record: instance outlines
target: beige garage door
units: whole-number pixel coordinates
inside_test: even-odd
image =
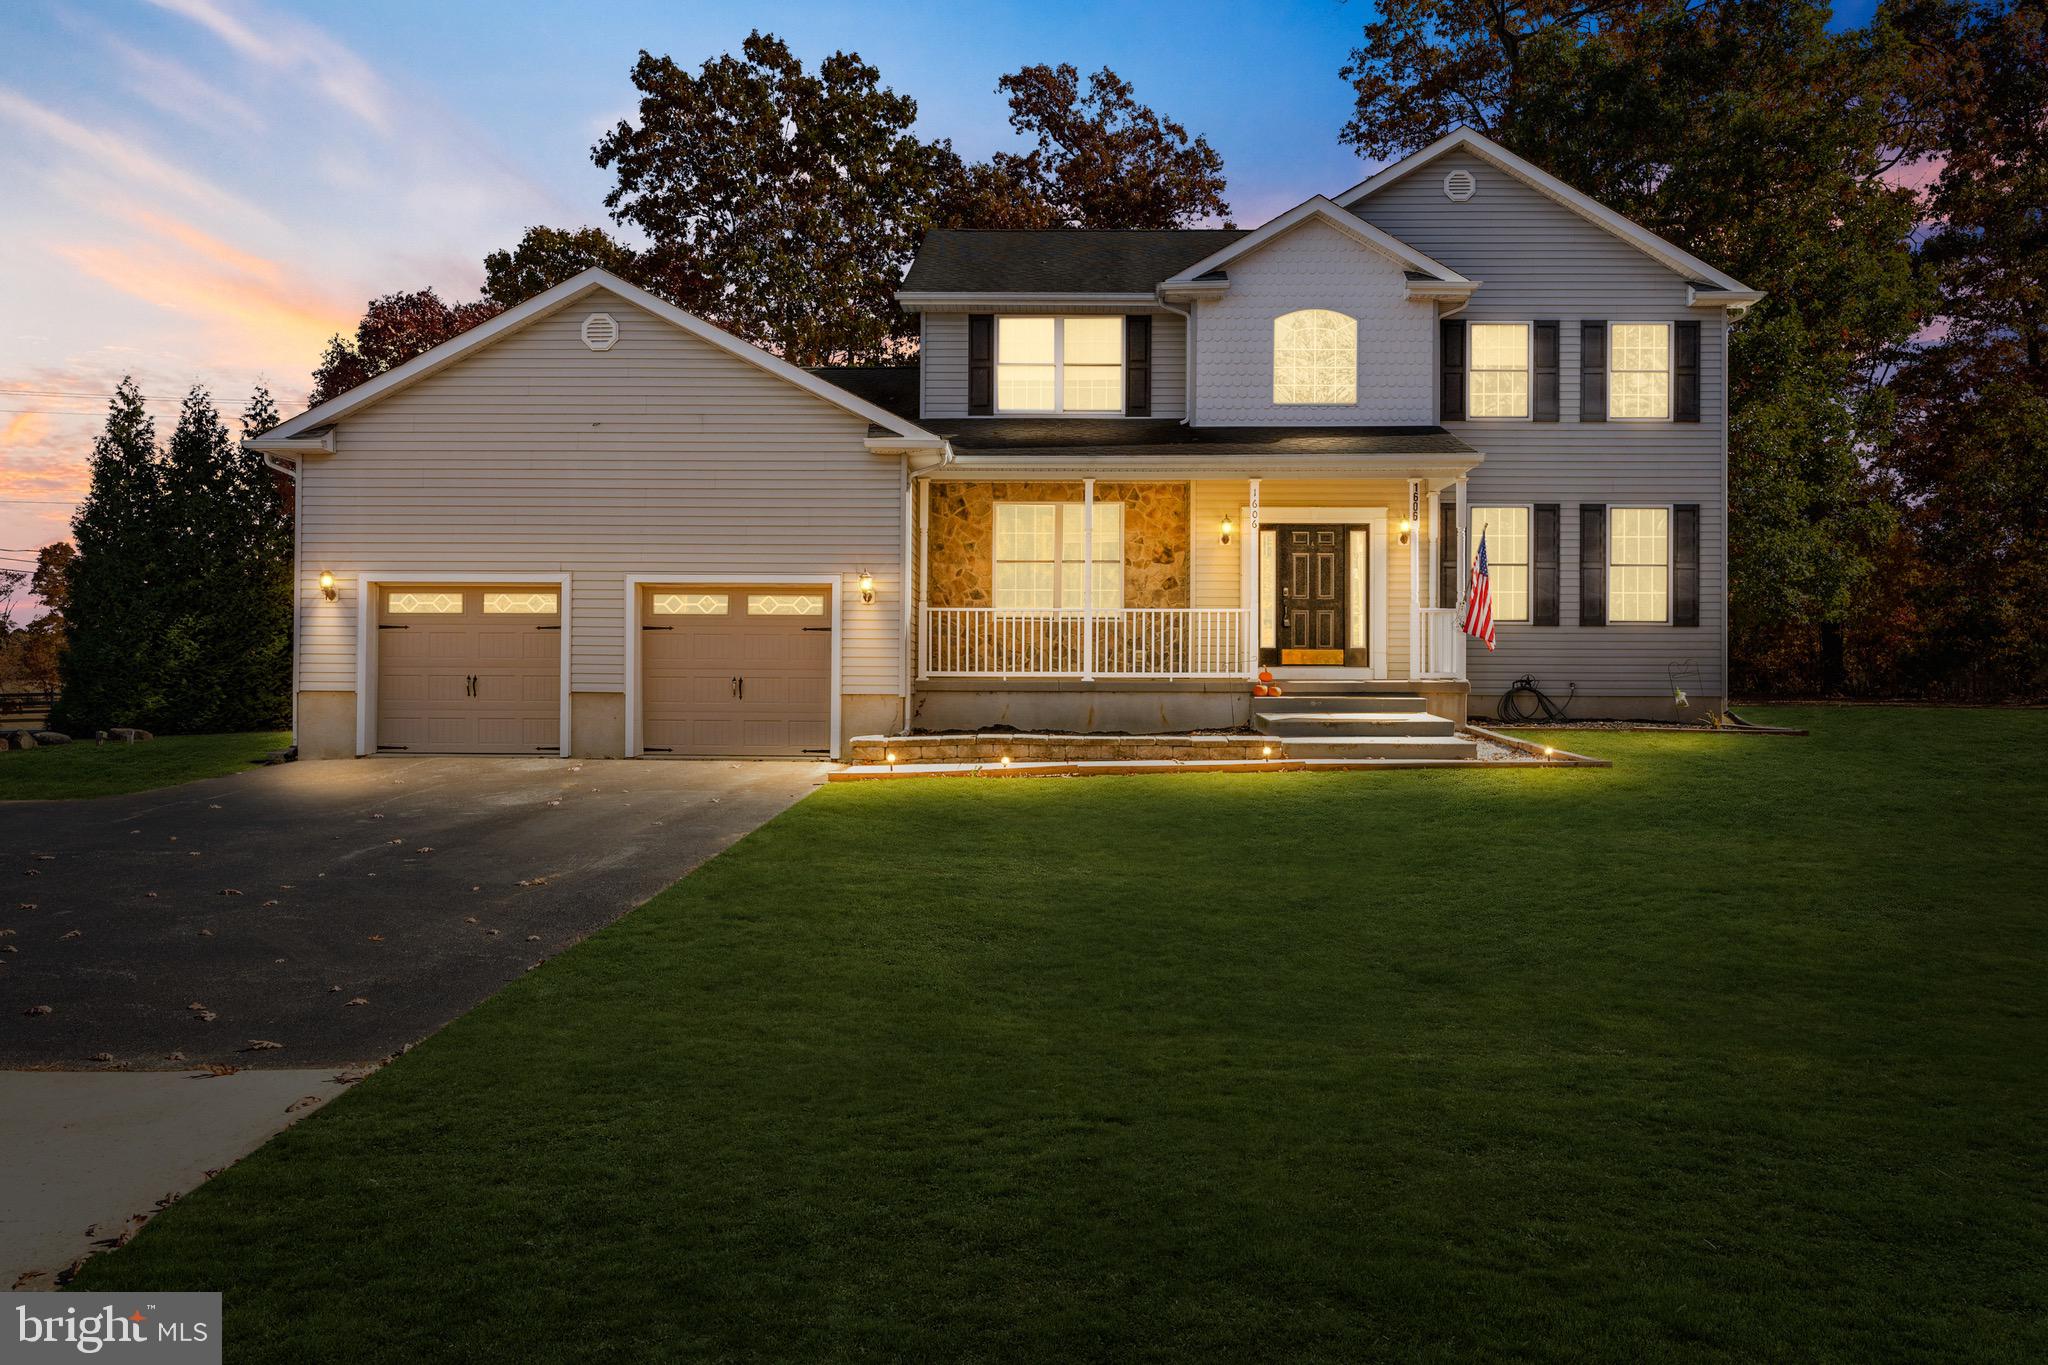
[[[558,587],[465,587],[459,586],[379,586],[377,747],[380,752],[445,753],[558,753],[560,741],[560,605]]]
[[[829,753],[831,643],[828,589],[731,586],[645,587],[640,605],[642,748],[645,753],[687,756],[816,756]]]

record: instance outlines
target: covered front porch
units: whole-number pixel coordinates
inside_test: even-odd
[[[961,459],[919,471],[914,487],[914,717],[925,729],[1010,723],[1026,728],[1153,730],[1242,725],[1254,679],[1268,669],[1284,688],[1290,679],[1353,683],[1357,691],[1427,695],[1435,712],[1464,718],[1465,656],[1458,609],[1466,462],[1333,475],[1327,458],[1310,468],[1236,473],[1189,468],[1147,469],[1139,461]]]

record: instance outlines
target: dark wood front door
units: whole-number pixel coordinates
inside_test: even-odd
[[[1274,568],[1274,583],[1265,586],[1276,598],[1278,629],[1276,648],[1260,650],[1260,662],[1284,665],[1367,665],[1366,642],[1350,640],[1350,556],[1353,526],[1275,526],[1278,554]]]

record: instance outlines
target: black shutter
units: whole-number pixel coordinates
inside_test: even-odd
[[[1538,626],[1557,626],[1560,622],[1560,559],[1561,509],[1559,504],[1536,504],[1533,509],[1531,556],[1531,623]]]
[[[977,313],[968,317],[968,410],[971,415],[991,415],[993,411],[993,378],[994,316]]]
[[[1700,504],[1677,504],[1673,510],[1673,625],[1696,628],[1700,623]]]
[[[1463,320],[1447,319],[1440,322],[1441,347],[1440,421],[1460,421],[1466,419],[1465,389],[1467,326]]]
[[[1539,422],[1558,422],[1560,417],[1560,324],[1556,321],[1536,321],[1533,326],[1534,393],[1532,410],[1533,420]]]
[[[1150,416],[1152,318],[1147,315],[1130,315],[1125,318],[1125,368],[1126,416]]]
[[[1701,323],[1696,320],[1676,322],[1674,329],[1674,391],[1673,416],[1675,421],[1695,423],[1701,421]]]
[[[1455,503],[1445,502],[1440,508],[1438,595],[1436,604],[1439,608],[1456,606],[1463,567],[1459,550],[1457,509]]]
[[[1581,321],[1580,422],[1604,422],[1607,418],[1608,397],[1607,372],[1607,324],[1603,321]]]
[[[1579,625],[1584,626],[1605,626],[1607,617],[1607,510],[1605,505],[1581,505]]]

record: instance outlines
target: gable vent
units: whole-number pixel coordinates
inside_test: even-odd
[[[1452,201],[1463,202],[1471,199],[1476,191],[1476,181],[1470,170],[1454,169],[1446,174],[1443,184],[1446,197]]]
[[[589,349],[600,352],[607,351],[615,346],[619,338],[619,325],[609,313],[591,313],[583,322],[581,330],[582,340]]]

